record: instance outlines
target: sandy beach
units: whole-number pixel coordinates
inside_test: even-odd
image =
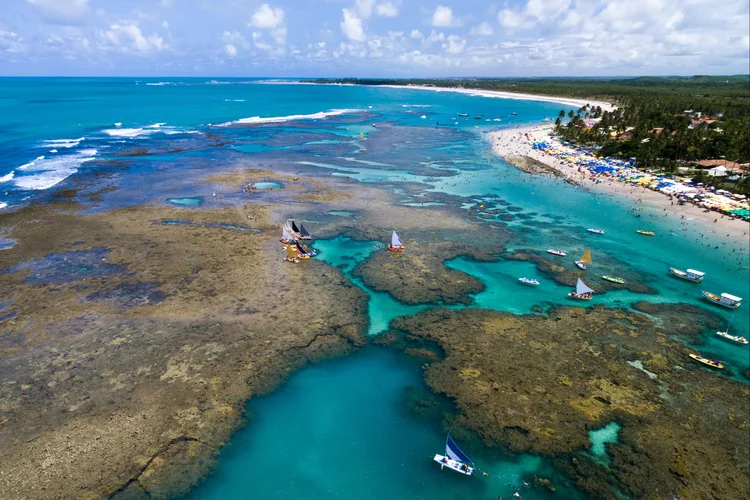
[[[709,247],[720,239],[722,243],[731,243],[745,248],[745,255],[748,249],[748,223],[739,219],[733,219],[714,212],[704,212],[703,208],[691,204],[679,205],[662,193],[620,182],[611,178],[591,177],[588,171],[584,171],[541,150],[533,149],[525,135],[529,132],[535,140],[550,140],[551,126],[526,126],[495,131],[487,134],[495,153],[513,165],[515,158],[525,156],[541,162],[558,171],[567,179],[583,188],[615,199],[618,204],[628,208],[631,212],[644,218],[667,217],[680,220],[684,232],[696,235],[696,238],[705,238]]]

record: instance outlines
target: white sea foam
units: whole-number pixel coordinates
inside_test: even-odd
[[[1,177],[0,178],[0,183],[8,182],[14,178],[14,171],[11,171],[11,172]]]
[[[411,104],[403,104],[402,107],[407,108],[427,108],[431,107],[431,105]]]
[[[34,172],[29,175],[14,176],[12,180],[15,186],[22,189],[29,190],[42,190],[47,189],[57,184],[69,176],[77,172],[78,167],[84,163],[93,160],[97,152],[97,149],[83,149],[72,154],[64,155],[60,155],[50,158],[41,157],[27,165],[23,172]]]
[[[174,127],[165,127],[166,123],[156,123],[154,124],[142,127],[130,128],[124,128],[104,129],[103,132],[111,137],[116,137],[133,138],[151,135],[151,134],[160,133],[171,135],[189,133],[199,133],[198,131],[192,130],[186,130]]]
[[[42,141],[43,147],[62,148],[69,148],[77,146],[77,145],[86,138],[82,137],[76,139],[62,139],[48,140]]]
[[[115,127],[119,127],[118,128],[122,126],[122,123],[120,122],[116,122],[114,123]]]
[[[59,151],[56,149],[52,149],[48,152],[51,153],[56,153]]]
[[[35,166],[36,163],[46,158],[45,157],[44,155],[38,157],[34,160],[18,167],[18,170],[25,170],[30,169]]]
[[[173,85],[176,83],[174,82],[149,82],[144,85],[151,86],[158,86]]]
[[[359,112],[361,110],[355,109],[334,109],[327,111],[319,112],[311,114],[304,114],[273,117],[261,117],[257,116],[248,118],[244,118],[234,121],[220,124],[217,126],[227,126],[241,124],[254,124],[277,123],[299,120],[312,120],[323,119],[328,117]]]
[[[226,99],[223,101],[228,102],[245,102],[245,99]]]
[[[3,202],[0,202],[0,209],[2,209],[8,206],[7,203]]]

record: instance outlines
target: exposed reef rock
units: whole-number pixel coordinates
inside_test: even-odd
[[[536,175],[551,175],[562,178],[567,177],[561,171],[533,158],[523,155],[519,156],[513,155],[503,157],[505,161],[519,169],[525,172]]]
[[[184,492],[210,469],[217,451],[242,421],[246,399],[270,390],[295,369],[310,361],[346,353],[364,342],[367,297],[338,271],[314,260],[293,266],[283,263],[277,225],[270,222],[273,206],[255,204],[251,221],[242,208],[196,210],[150,206],[79,215],[76,203],[55,202],[44,205],[32,205],[1,217],[18,244],[0,253],[0,287],[3,291],[3,320],[0,324],[0,488],[3,498],[162,498]],[[183,220],[190,224],[164,225],[162,220]],[[250,224],[254,231],[231,229]]]
[[[648,316],[626,311],[595,307],[587,309],[557,307],[547,316],[521,316],[485,310],[433,310],[393,321],[392,328],[409,335],[437,342],[446,354],[444,359],[425,366],[425,380],[435,390],[455,399],[462,414],[462,422],[488,442],[554,457],[557,465],[576,481],[578,486],[599,497],[668,498],[744,498],[748,486],[750,451],[747,446],[750,411],[750,387],[722,377],[690,360],[688,347],[670,339]],[[619,442],[606,444],[609,469],[585,451],[590,445],[588,432],[612,421],[620,423]],[[671,334],[690,334],[692,325],[670,324]]]

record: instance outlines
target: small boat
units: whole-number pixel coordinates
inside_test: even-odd
[[[670,267],[670,273],[675,276],[682,279],[694,282],[700,282],[704,280],[705,273],[692,269],[688,269],[687,272]]]
[[[615,283],[620,284],[625,284],[626,280],[622,278],[618,277],[610,276],[602,276],[602,279]]]
[[[297,256],[299,259],[303,259],[305,260],[310,259],[311,255],[300,246],[299,242],[295,242]]]
[[[481,120],[483,116],[484,115],[476,115],[475,118],[477,120]]]
[[[725,367],[721,362],[713,360],[694,354],[690,354],[689,357],[696,361],[713,368],[722,369]]]
[[[649,236],[653,236],[656,234],[652,231],[639,230],[635,231],[639,234]]]
[[[445,466],[457,472],[470,476],[474,473],[475,467],[470,458],[463,453],[450,436],[450,433],[446,440],[445,455],[436,454],[433,460],[441,464],[441,471]]]
[[[738,308],[741,304],[742,299],[738,297],[723,292],[720,296],[706,291],[702,291],[702,296],[711,302],[722,306],[727,308],[734,309]]]
[[[299,229],[300,239],[307,240],[311,240],[312,238],[309,232],[307,231],[302,223],[300,223]]]
[[[723,338],[739,344],[748,345],[748,340],[744,337],[729,334],[729,330],[734,314],[733,314],[728,324],[726,331],[717,331],[715,334]]]
[[[467,117],[469,116],[468,113],[458,113],[458,116],[461,117]]]
[[[287,254],[285,258],[284,259],[285,262],[293,263],[295,264],[299,263],[299,259],[297,257],[297,252],[295,246],[294,246],[290,244],[286,246]]]
[[[575,263],[580,269],[585,270],[587,269],[587,264],[591,264],[592,262],[591,257],[590,248],[587,248],[580,260],[576,261]]]
[[[280,240],[282,243],[286,245],[291,243],[294,241],[290,233],[286,227],[285,225],[282,229],[282,237]]]
[[[589,287],[579,278],[577,281],[576,290],[568,294],[569,297],[581,300],[591,300],[594,290]]]
[[[559,256],[566,256],[566,253],[560,250],[550,249],[548,249],[547,252],[548,253]]]
[[[518,279],[518,281],[522,284],[530,286],[539,286],[540,282],[536,279],[531,279],[524,277]]]
[[[394,230],[392,233],[392,239],[391,243],[387,247],[389,251],[400,253],[404,251],[404,246],[395,232]]]
[[[314,249],[311,248],[300,241],[298,241],[299,246],[311,257],[316,257],[318,252]]]
[[[604,231],[600,229],[590,228],[586,231],[596,234],[604,234]]]
[[[545,122],[549,122],[550,120],[550,118],[548,117],[546,117],[541,121]]]
[[[299,228],[298,228],[293,220],[291,222],[291,231],[294,233],[299,234],[300,232]]]
[[[512,112],[511,115],[513,115],[513,116],[517,115],[517,112]]]

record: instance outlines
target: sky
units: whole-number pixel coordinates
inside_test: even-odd
[[[275,77],[354,76],[358,77],[525,76],[604,76],[742,74],[750,72],[750,17],[748,0],[436,0],[122,0],[0,0],[0,75],[69,76],[226,76]]]

